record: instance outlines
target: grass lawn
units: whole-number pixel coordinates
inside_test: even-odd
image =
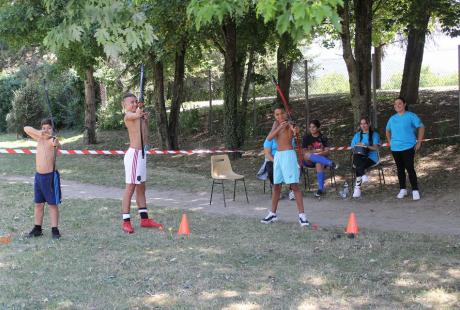
[[[254,220],[235,217],[214,217],[196,213],[188,213],[192,234],[188,239],[175,236],[181,214],[175,210],[154,210],[155,217],[166,225],[165,232],[140,229],[135,217],[136,234],[125,235],[120,230],[119,201],[101,200],[65,200],[61,210],[61,241],[51,241],[47,213],[43,238],[25,239],[23,234],[33,226],[32,187],[21,184],[10,184],[0,180],[0,229],[13,235],[11,245],[0,245],[0,308],[87,309],[141,309],[146,308],[171,309],[259,309],[384,308],[393,309],[406,307],[417,308],[431,307],[452,309],[460,306],[460,244],[456,238],[364,231],[355,240],[341,236],[339,231],[321,229],[317,231],[300,229],[297,224],[279,223],[272,225],[257,224]]]

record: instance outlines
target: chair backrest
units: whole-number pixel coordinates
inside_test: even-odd
[[[215,155],[211,156],[211,177],[215,178],[223,175],[234,174],[231,165],[229,158],[227,154],[222,154],[224,155]]]

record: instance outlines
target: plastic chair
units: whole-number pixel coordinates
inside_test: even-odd
[[[381,188],[386,184],[383,167],[382,162],[381,164],[380,152],[381,151],[377,150],[377,155],[378,159],[377,163],[367,168],[366,171],[367,172],[371,171],[372,169],[376,169],[378,170],[379,178],[379,184]],[[351,158],[351,173],[352,185],[355,184],[356,178],[356,167],[354,164],[353,157],[354,153],[352,151]],[[382,183],[383,180],[383,185]]]
[[[232,168],[228,155],[224,154],[225,155],[217,155],[211,156],[211,176],[213,180],[210,201],[211,206],[213,194],[214,184],[222,184],[223,196],[224,202],[224,206],[226,207],[225,195],[224,180],[234,181],[233,201],[235,201],[236,187],[236,181],[243,181],[247,203],[249,203],[245,182],[244,176],[235,173]]]

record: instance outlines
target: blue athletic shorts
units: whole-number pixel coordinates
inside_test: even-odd
[[[298,165],[297,158],[296,154],[294,150],[286,150],[284,151],[277,151],[274,157],[274,180],[273,184],[279,184],[283,183],[288,184],[294,184],[299,183],[300,169]]]
[[[58,170],[53,173],[41,174],[37,172],[35,175],[34,186],[34,203],[48,203],[48,205],[57,205],[61,204],[61,193],[60,176]]]

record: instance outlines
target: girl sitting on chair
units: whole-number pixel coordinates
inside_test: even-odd
[[[304,153],[304,159],[303,163],[305,167],[313,168],[317,169],[316,170],[318,185],[318,190],[315,194],[314,193],[315,197],[319,197],[323,194],[324,190],[324,182],[325,176],[324,167],[329,166],[333,169],[339,168],[333,161],[328,158],[329,154],[329,146],[327,137],[322,134],[320,130],[321,123],[317,120],[312,120],[309,124],[309,128],[310,134],[307,134],[303,137],[302,146]]]
[[[380,138],[378,133],[373,130],[369,120],[366,116],[360,119],[360,129],[354,136],[351,143],[351,146],[353,150],[353,165],[356,170],[356,180],[353,194],[353,198],[359,198],[361,195],[361,187],[363,179],[365,175],[366,169],[378,163],[379,160],[378,155],[378,151],[380,144]]]

